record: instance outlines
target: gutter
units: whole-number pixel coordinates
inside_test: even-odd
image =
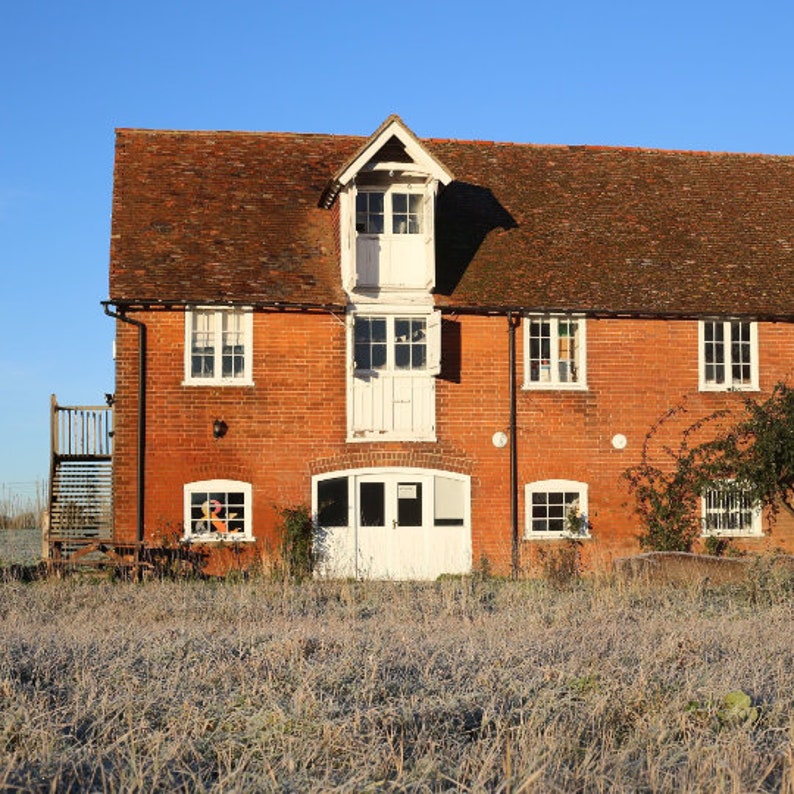
[[[123,310],[119,313],[110,309],[111,301],[103,301],[102,305],[106,315],[117,320],[138,327],[138,398],[137,445],[136,525],[137,529],[136,534],[138,544],[143,544],[144,540],[145,517],[144,510],[146,431],[146,372],[147,330],[146,325],[141,321],[126,316]]]
[[[436,303],[433,308],[445,315],[464,315],[501,316],[533,314],[568,314],[594,319],[677,320],[731,319],[749,321],[794,324],[794,313],[734,312],[729,313],[651,310],[612,309],[590,306],[578,306],[507,304],[475,305]],[[115,306],[120,312],[160,310],[185,310],[196,307],[235,307],[251,309],[256,311],[342,313],[349,307],[349,303],[326,303],[295,301],[259,301],[203,299],[170,299],[144,298],[126,299],[119,298],[102,301],[103,306]]]

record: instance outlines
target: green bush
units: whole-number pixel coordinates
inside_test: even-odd
[[[314,562],[312,548],[314,528],[309,508],[304,505],[283,508],[278,511],[281,521],[279,528],[280,536],[280,553],[281,573],[287,578],[301,580],[312,574]]]

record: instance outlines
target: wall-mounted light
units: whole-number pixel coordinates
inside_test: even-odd
[[[216,440],[224,437],[228,430],[228,425],[221,419],[216,419],[213,424],[213,436]]]
[[[113,393],[104,393],[105,401],[108,407],[112,407],[115,402],[115,394]]]

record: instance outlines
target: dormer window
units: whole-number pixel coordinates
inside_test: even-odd
[[[383,234],[384,226],[385,192],[380,191],[359,192],[356,197],[356,232],[360,234],[367,234],[378,235]]]
[[[330,207],[338,197],[340,208],[340,255],[343,286],[351,299],[390,303],[423,300],[429,304],[435,281],[435,248],[434,223],[435,201],[439,188],[452,182],[452,174],[424,148],[422,144],[397,116],[391,116],[341,169],[334,174],[320,200],[321,206]]]
[[[387,234],[400,235],[408,234],[415,235],[422,234],[425,196],[423,192],[415,192],[359,189],[356,198],[356,234],[373,235]]]

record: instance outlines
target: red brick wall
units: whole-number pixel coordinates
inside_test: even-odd
[[[253,386],[227,387],[184,386],[184,314],[158,311],[134,315],[148,326],[146,497],[146,536],[150,539],[170,528],[181,529],[184,482],[225,477],[253,483],[253,531],[262,545],[274,546],[278,508],[311,502],[311,474],[350,468],[391,465],[447,469],[471,474],[473,553],[475,566],[484,555],[496,570],[509,570],[511,550],[509,446],[498,450],[491,443],[492,434],[509,426],[508,324],[505,317],[459,316],[444,322],[444,369],[437,383],[437,443],[346,443],[345,328],[341,318],[329,314],[257,313],[254,318]],[[561,478],[588,482],[593,539],[583,545],[588,564],[606,565],[613,556],[636,552],[638,527],[621,471],[637,462],[647,431],[670,407],[683,403],[688,410],[666,425],[659,439],[674,443],[682,428],[714,410],[728,407],[741,412],[742,393],[698,393],[698,329],[696,321],[592,320],[587,321],[587,391],[522,391],[523,327],[517,330],[519,526],[524,531],[524,483],[540,479]],[[135,538],[137,371],[137,329],[118,322],[115,461],[116,531],[120,540]],[[794,326],[763,324],[758,328],[762,394],[791,373],[794,360]],[[748,549],[793,548],[794,525],[783,515],[770,536],[735,543]],[[526,570],[538,564],[537,550],[554,548],[554,541],[521,541],[521,558]],[[213,439],[212,426],[216,418],[226,421],[229,431],[223,439]],[[629,439],[625,450],[615,450],[610,441],[617,432]],[[230,557],[218,563],[219,569],[240,562]]]

